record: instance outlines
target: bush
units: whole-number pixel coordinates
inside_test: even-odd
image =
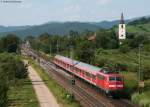
[[[148,64],[146,67],[146,64],[143,68],[143,72],[142,75],[143,73],[143,78],[144,80],[149,79],[150,79],[150,66]]]
[[[5,54],[0,54],[0,107],[7,107],[8,102],[7,93],[10,86],[15,86],[15,82],[13,82],[17,79],[20,79],[28,77],[27,76],[27,72],[26,68],[21,60],[14,54],[3,53]]]
[[[2,73],[3,72],[1,68],[0,69],[0,107],[7,107],[8,100],[7,96],[8,88],[9,87],[7,81],[8,83],[7,77],[6,79],[6,74]]]
[[[116,63],[115,65],[117,66],[115,67],[117,71],[127,71],[127,65],[122,63]]]
[[[19,49],[19,44],[20,40],[16,35],[12,34],[9,34],[5,37],[0,38],[0,52],[5,52],[14,53],[12,52],[16,53],[17,53],[17,52]]]
[[[148,93],[144,94],[146,93],[138,94],[140,93],[136,93],[132,95],[131,100],[136,104],[140,105],[142,107],[150,107],[150,101],[148,95],[145,95]]]
[[[120,52],[125,53],[129,52],[130,51],[130,47],[127,45],[121,45],[119,49]]]

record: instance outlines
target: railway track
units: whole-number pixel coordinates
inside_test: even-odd
[[[135,107],[131,104],[126,102],[121,99],[120,101],[120,99],[116,100],[110,98],[106,98],[106,96],[102,95],[98,92],[94,93],[93,94],[93,90],[95,92],[95,90],[90,89],[92,88],[88,88],[88,86],[82,83],[84,81],[80,81],[76,79],[77,83],[77,85],[73,87],[73,90],[74,94],[78,96],[81,102],[81,100],[86,100],[82,102],[86,103],[88,104],[84,107]],[[69,81],[69,79],[67,79],[71,76],[69,74],[60,69],[53,67],[54,66],[53,64],[49,62],[49,64],[47,64],[48,71],[54,73],[58,76],[58,75],[61,76]],[[94,102],[94,104],[90,104],[86,102]],[[77,93],[81,92],[80,93],[80,94]],[[87,97],[82,97],[85,96]],[[87,99],[88,97],[88,101]],[[53,72],[54,71],[56,72]],[[59,71],[61,72],[58,72]]]
[[[43,65],[42,63],[41,67],[45,66],[44,67],[44,69],[48,71],[46,72],[50,75],[52,75],[53,79],[54,79],[61,85],[66,89],[68,90],[69,88],[69,91],[75,95],[80,102],[82,106],[83,105],[85,107],[107,107],[101,103],[101,102],[91,95],[87,93],[84,89],[76,85],[74,86],[73,87],[70,83],[70,75],[66,74],[63,74],[57,71],[58,69],[57,70],[53,67],[52,66],[51,64],[47,65],[48,64]],[[53,72],[54,71],[56,72]],[[65,75],[67,76],[64,76]]]
[[[82,81],[77,81],[78,83],[76,84],[79,84],[72,87],[70,83],[70,74],[68,74],[62,70],[54,67],[54,65],[44,58],[40,57],[39,55],[34,55],[34,57],[36,56],[36,60],[37,58],[39,62],[40,61],[39,65],[43,68],[45,69],[46,73],[48,73],[48,75],[52,75],[50,76],[54,79],[62,86],[67,90],[71,91],[80,102],[82,106],[87,107],[135,107],[134,105],[127,101],[123,99],[116,100],[109,98],[107,98],[99,93],[86,86],[83,82],[84,81],[80,82]],[[83,86],[83,87],[80,86],[84,85]],[[35,54],[34,51],[33,53]]]

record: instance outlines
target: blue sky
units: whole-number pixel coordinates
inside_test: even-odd
[[[95,22],[105,20],[112,20],[119,19],[120,17],[121,12],[124,12],[124,15],[126,19],[143,16],[148,15],[150,15],[150,10],[149,3],[150,5],[150,0],[22,0],[22,2],[20,3],[4,3],[0,2],[0,25],[10,26],[23,25],[36,25],[48,22],[58,21],[62,22],[67,21],[83,21],[81,22],[89,21],[93,21]]]

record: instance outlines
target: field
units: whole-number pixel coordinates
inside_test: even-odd
[[[19,80],[19,82],[17,82],[16,86],[12,88],[12,86],[10,89],[8,94],[9,98],[9,107],[39,107],[39,105],[38,101],[36,97],[36,95],[33,89],[31,81],[28,79],[21,79],[23,80]]]

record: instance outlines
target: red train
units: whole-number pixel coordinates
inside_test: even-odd
[[[81,78],[97,87],[103,90],[108,94],[111,93],[111,94],[115,92],[115,93],[119,91],[122,91],[124,89],[124,85],[123,76],[119,74],[110,72],[107,68],[101,68],[94,66],[75,60],[62,56],[58,55],[57,54],[54,58],[53,63],[60,67],[61,67],[71,73],[72,73],[80,78]]]

